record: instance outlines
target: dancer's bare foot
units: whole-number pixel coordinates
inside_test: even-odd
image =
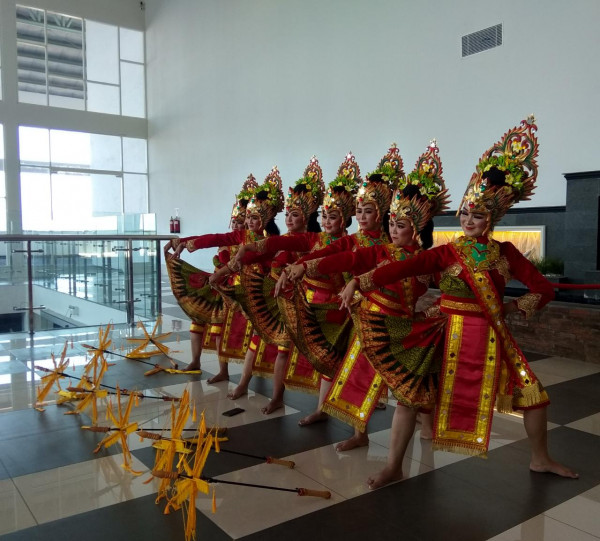
[[[188,364],[184,371],[193,371],[200,370],[200,361],[193,361],[192,363]]]
[[[282,401],[271,400],[268,405],[262,408],[261,407],[261,412],[266,415],[268,415],[283,407],[284,405]]]
[[[388,465],[373,477],[368,477],[367,483],[370,489],[374,490],[382,487],[393,482],[401,480],[403,477],[402,469],[393,468],[392,466]]]
[[[534,472],[543,473],[553,473],[559,476],[567,478],[572,478],[576,479],[579,478],[579,474],[574,472],[567,467],[549,458],[549,459],[544,462],[536,463],[530,462],[530,470]]]
[[[228,393],[227,397],[231,400],[235,400],[239,398],[244,395],[246,395],[248,390],[246,385],[244,386],[238,385],[234,390]]]
[[[301,419],[297,424],[302,427],[321,422],[328,421],[329,415],[321,411],[316,411],[311,414]]]
[[[223,373],[219,372],[218,374],[208,379],[207,378],[207,383],[210,384],[214,384],[223,381],[229,381],[229,374],[227,373]]]
[[[355,434],[350,438],[344,441],[337,444],[336,449],[339,452],[348,451],[359,447],[368,446],[369,442],[368,436],[366,432],[365,433]]]

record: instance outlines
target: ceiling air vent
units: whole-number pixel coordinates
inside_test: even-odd
[[[467,35],[462,37],[462,57],[468,56],[502,45],[502,23]]]

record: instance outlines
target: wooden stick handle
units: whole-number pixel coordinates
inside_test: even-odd
[[[164,438],[159,434],[150,432],[143,430],[138,430],[137,433],[140,437],[155,440],[160,440]]]
[[[322,491],[314,490],[303,488],[298,488],[297,491],[299,496],[307,496],[320,497],[326,499],[330,499],[332,494],[328,491]]]
[[[268,456],[266,458],[266,462],[269,464],[276,464],[288,467],[288,468],[293,469],[295,466],[295,462],[288,460],[280,459]]]
[[[81,426],[82,429],[94,432],[105,433],[106,433],[112,430],[112,428],[111,427],[101,426]]]

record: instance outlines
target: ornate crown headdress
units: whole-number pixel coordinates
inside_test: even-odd
[[[258,214],[261,218],[263,227],[283,209],[283,202],[282,181],[277,166],[274,166],[270,172],[265,178],[264,182],[253,190],[253,194],[246,211],[247,215],[254,214]],[[266,197],[258,199],[258,195],[262,192],[266,192]]]
[[[317,211],[323,200],[324,190],[324,186],[322,170],[316,157],[313,156],[304,171],[303,177],[296,182],[295,187],[304,185],[307,191],[299,193],[294,190],[295,189],[290,186],[286,202],[286,210],[289,211],[295,208],[300,209],[307,221],[312,213]]]
[[[374,203],[381,218],[390,207],[392,192],[400,178],[404,175],[403,166],[403,162],[396,144],[393,142],[388,152],[380,161],[377,169],[368,175],[359,188],[357,195],[357,202],[366,203]]]
[[[328,190],[323,202],[323,208],[328,211],[331,210],[338,210],[342,213],[344,224],[355,212],[355,199],[357,186],[362,180],[360,176],[360,169],[351,151],[339,167],[336,178],[328,184]]]
[[[458,210],[465,208],[470,211],[490,214],[490,227],[493,227],[513,204],[530,198],[535,187],[538,171],[536,158],[538,154],[539,147],[536,135],[537,128],[533,114],[521,122],[520,125],[511,129],[494,145],[483,154],[470,180]],[[500,185],[492,180],[493,176],[505,177]]]
[[[244,183],[240,192],[236,196],[236,200],[232,209],[231,216],[232,219],[245,219],[247,206],[252,197],[253,192],[258,185],[254,176],[250,173]]]
[[[399,181],[397,188],[394,193],[390,209],[390,219],[397,220],[405,218],[410,220],[416,232],[420,232],[431,218],[447,209],[449,200],[448,193],[442,175],[442,166],[436,141],[434,138],[425,152],[418,158],[413,171]]]

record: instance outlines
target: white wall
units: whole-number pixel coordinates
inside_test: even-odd
[[[501,2],[486,0],[326,0],[148,0],[146,4],[150,179],[150,209],[157,214],[159,232],[168,232],[168,218],[178,206],[182,217],[182,235],[225,231],[234,195],[250,171],[261,181],[274,163],[279,166],[286,190],[301,174],[312,153],[317,155],[329,182],[347,151],[353,150],[364,174],[372,170],[393,140],[398,143],[408,173],[432,136],[437,138],[453,202],[456,206],[480,155],[507,130],[533,111],[538,119],[540,148],[539,188],[529,206],[563,205],[566,197],[563,173],[600,169],[597,139],[600,111],[596,101],[600,91],[599,35],[600,3],[596,0],[505,0]],[[461,59],[461,36],[502,22],[503,46]],[[208,269],[213,251],[207,251],[195,261]]]

